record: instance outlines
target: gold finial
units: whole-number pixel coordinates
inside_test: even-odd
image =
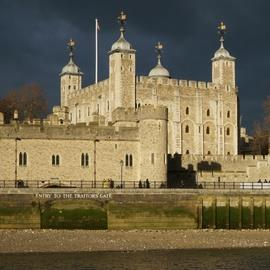
[[[119,24],[121,25],[120,30],[122,32],[124,32],[125,28],[124,30],[124,25],[127,19],[126,13],[125,15],[123,11],[121,11],[120,15],[118,17]]]
[[[227,31],[226,25],[225,25],[222,21],[218,27],[217,26],[218,30],[218,34],[219,32],[220,37],[224,39],[224,36]]]

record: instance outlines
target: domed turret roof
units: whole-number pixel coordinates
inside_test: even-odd
[[[236,59],[232,56],[231,56],[229,52],[224,48],[223,41],[221,41],[221,45],[219,49],[215,52],[214,57],[211,59],[214,60],[221,58],[226,58],[232,60]]]
[[[169,71],[160,64],[159,63],[149,72],[149,76],[152,77],[167,77],[169,78],[170,76]]]
[[[121,32],[121,35],[119,39],[112,45],[111,50],[111,51],[118,50],[123,50],[127,51],[128,50],[132,50],[132,46],[131,45],[124,37],[123,32]]]
[[[82,74],[82,72],[81,72],[79,67],[74,63],[72,59],[70,59],[69,63],[65,66],[64,66],[62,70],[61,75],[64,74]]]
[[[158,43],[155,47],[156,49],[158,62],[156,66],[149,72],[149,77],[165,77],[170,78],[170,76],[169,72],[161,63],[161,51],[163,47],[163,46],[159,41]]]
[[[64,66],[60,74],[60,76],[64,74],[82,75],[83,74],[80,70],[80,69],[74,62],[74,51],[75,43],[71,38],[69,42],[68,41],[68,46],[70,50],[69,57],[70,57],[69,62],[66,66]]]

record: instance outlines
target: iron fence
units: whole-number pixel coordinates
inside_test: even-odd
[[[11,188],[70,188],[93,189],[119,189],[123,188],[129,189],[142,188],[150,188],[154,189],[163,188],[167,188],[166,182],[160,181],[118,181],[108,180],[98,181],[72,180],[67,181],[57,180],[18,180],[14,181],[10,180],[0,180],[0,189]]]
[[[201,182],[198,184],[198,188],[207,189],[243,189],[250,190],[257,189],[255,190],[266,189],[270,189],[270,183],[266,182],[218,182],[220,181],[214,182],[209,182],[203,181],[205,182]]]

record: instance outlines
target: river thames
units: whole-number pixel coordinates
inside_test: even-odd
[[[39,270],[46,270],[50,269],[59,270],[79,270],[132,269],[162,270],[197,269],[212,270],[217,269],[240,270],[257,270],[270,269],[270,248],[255,248],[237,249],[202,249],[180,250],[167,250],[123,252],[114,251],[67,253],[36,253],[0,254],[0,270],[28,270],[32,269]]]

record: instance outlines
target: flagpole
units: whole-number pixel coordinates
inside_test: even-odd
[[[95,83],[99,82],[98,81],[98,19],[95,19],[95,48],[96,52],[95,57]]]

